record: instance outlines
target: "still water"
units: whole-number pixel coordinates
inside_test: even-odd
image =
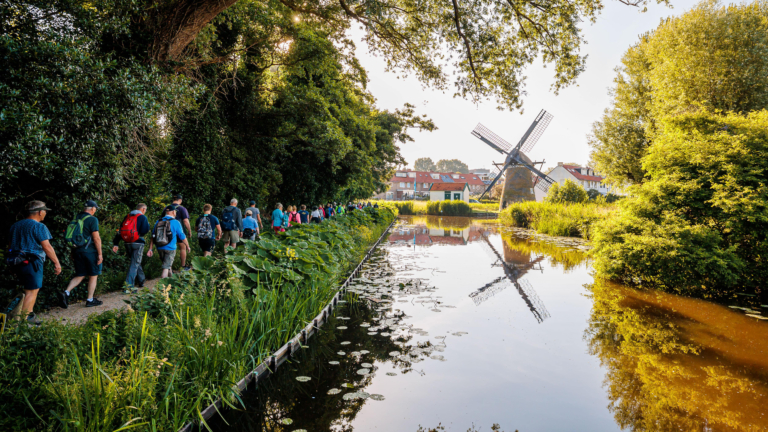
[[[214,431],[521,431],[768,431],[768,324],[712,303],[655,292],[644,292],[593,280],[585,246],[573,241],[544,239],[488,221],[459,218],[414,217],[402,219],[356,281],[346,302],[310,345],[261,385],[243,394],[244,409],[229,411],[210,423]]]

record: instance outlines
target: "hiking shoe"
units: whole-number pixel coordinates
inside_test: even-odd
[[[187,265],[188,266],[185,266],[181,269],[184,271],[189,271],[191,270],[191,266]]]
[[[39,321],[34,313],[29,313],[26,320],[27,324],[32,325],[39,326],[42,324],[41,321]]]
[[[99,306],[103,304],[103,302],[94,297],[93,300],[89,301],[86,301],[85,307],[92,307]]]
[[[69,295],[67,295],[65,291],[63,291],[59,293],[59,297],[60,307],[64,309],[68,309],[68,301]]]

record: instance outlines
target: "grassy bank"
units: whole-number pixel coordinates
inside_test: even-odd
[[[379,205],[391,208],[396,208],[401,215],[434,215],[457,216],[470,216],[476,213],[482,213],[497,212],[499,207],[498,203],[469,203],[459,204],[463,201],[378,201]],[[445,203],[452,203],[446,205]]]
[[[396,215],[388,209],[371,210],[341,217],[318,225],[307,225],[290,230],[284,235],[264,234],[260,242],[247,242],[245,246],[220,258],[194,257],[192,271],[177,274],[159,284],[155,291],[135,297],[130,311],[121,313],[109,312],[91,318],[82,326],[65,326],[49,322],[36,329],[21,325],[8,327],[0,338],[0,391],[5,415],[0,417],[0,430],[113,431],[117,430],[174,431],[189,420],[199,419],[199,412],[219,397],[230,404],[236,403],[233,385],[267,356],[286,342],[324,307],[336,291],[338,284]]]
[[[543,234],[556,236],[579,237],[586,239],[591,239],[595,222],[604,219],[612,213],[616,206],[609,204],[581,203],[576,204],[554,203],[543,203],[530,201],[512,204],[500,213],[499,219],[503,224],[531,229]]]

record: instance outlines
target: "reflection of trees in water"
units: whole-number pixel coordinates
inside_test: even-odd
[[[553,267],[561,266],[566,273],[584,264],[588,264],[589,260],[588,254],[572,247],[568,246],[559,245],[553,242],[543,241],[533,241],[532,239],[518,236],[513,233],[503,233],[502,237],[505,247],[505,257],[508,249],[511,255],[516,254],[523,256],[540,255],[545,256]]]
[[[213,431],[292,431],[299,428],[318,431],[352,431],[352,422],[365,403],[377,403],[366,399],[343,400],[344,393],[363,391],[371,382],[376,372],[374,364],[388,362],[401,374],[418,373],[412,365],[445,348],[428,342],[411,345],[411,330],[419,331],[403,324],[405,314],[390,312],[391,307],[367,300],[354,301],[359,295],[352,293],[347,296],[349,303],[340,308],[305,349],[280,367],[275,374],[242,395],[244,409],[226,411],[225,420],[216,418],[210,422]],[[377,281],[391,280],[390,289],[418,295],[420,282],[399,286],[403,279],[398,279],[388,260],[380,259],[383,252],[379,251],[363,276],[375,276]],[[370,336],[368,331],[383,326],[405,329],[395,337]],[[374,367],[369,375],[358,375],[357,371],[363,368],[360,363],[372,363]],[[309,376],[311,380],[303,383],[296,380],[296,376]],[[327,391],[333,388],[343,390],[338,395],[328,395]],[[281,423],[285,418],[294,420],[290,426]],[[337,354],[338,350],[347,352],[343,357]],[[329,361],[338,361],[340,365],[330,365]],[[337,330],[337,326],[346,326],[346,330]],[[343,341],[350,341],[349,345],[339,345]],[[390,356],[396,350],[400,356]],[[371,324],[367,328],[360,324]],[[339,317],[349,317],[345,321]]]
[[[657,292],[644,292],[598,281],[589,286],[594,302],[591,318],[585,336],[591,354],[597,356],[607,371],[604,385],[610,401],[609,407],[621,428],[636,431],[695,431],[705,430],[768,431],[768,340],[768,326],[734,313],[718,305]]]

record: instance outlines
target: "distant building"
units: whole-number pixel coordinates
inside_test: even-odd
[[[430,189],[430,201],[455,200],[460,200],[468,203],[470,192],[469,187],[467,183],[434,183]]]
[[[577,165],[565,164],[559,161],[557,166],[548,173],[549,177],[556,181],[561,185],[568,179],[582,186],[587,191],[593,189],[604,195],[611,193],[612,190],[610,186],[604,183],[605,178],[595,171],[590,167],[582,167]],[[542,201],[546,194],[537,188],[535,190],[537,201]]]
[[[481,194],[487,186],[479,174],[471,174],[431,172],[404,170],[398,170],[389,182],[389,188],[385,191],[375,195],[373,198],[377,199],[396,200],[403,200],[414,199],[414,197],[422,198],[426,198],[430,196],[430,189],[434,184],[451,183],[465,183],[468,187],[471,194]]]

